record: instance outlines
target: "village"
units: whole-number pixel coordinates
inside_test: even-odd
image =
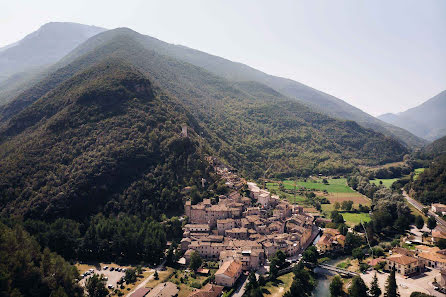
[[[247,281],[247,274],[254,271],[258,275],[268,275],[270,268],[270,260],[279,251],[284,253],[291,269],[300,260],[305,249],[314,244],[319,255],[318,264],[331,273],[343,275],[347,279],[360,273],[359,265],[344,265],[345,262],[337,262],[336,266],[324,265],[325,259],[336,259],[338,255],[345,255],[346,236],[337,229],[324,226],[332,224],[332,220],[317,212],[309,212],[302,206],[296,203],[292,203],[265,189],[261,189],[255,182],[248,182],[215,158],[208,157],[208,161],[229,190],[227,194],[193,204],[191,200],[186,200],[184,206],[183,237],[178,246],[178,254],[182,255],[177,262],[179,270],[161,265],[143,273],[141,282],[125,295],[132,297],[175,297],[197,297],[242,296],[244,286]],[[371,284],[373,276],[377,274],[379,286],[384,290],[385,283],[390,270],[395,269],[397,282],[402,297],[408,296],[415,291],[428,293],[434,296],[442,296],[446,281],[446,250],[442,250],[435,245],[438,241],[446,239],[446,233],[441,225],[427,235],[429,231],[425,225],[421,231],[413,227],[396,245],[385,250],[379,255],[367,254],[363,260],[367,265],[361,276],[367,284]],[[433,213],[446,213],[446,205],[435,204],[430,207]],[[190,269],[194,257],[199,257],[201,263],[197,269]],[[114,273],[111,278],[116,274],[116,281],[125,275]],[[112,272],[103,269],[100,273],[107,275]],[[196,281],[186,285],[187,278]],[[359,236],[364,237],[364,233],[354,232]],[[347,259],[353,260],[352,255],[347,255]],[[114,289],[114,285],[109,283],[109,288]],[[285,273],[292,274],[289,268]]]
[[[246,182],[223,165],[215,163],[216,159],[209,159],[217,173],[225,180],[227,185],[231,190],[230,194],[218,196],[218,203],[214,204],[208,199],[195,205],[187,201],[185,207],[185,214],[190,220],[184,227],[184,234],[181,244],[181,248],[185,253],[185,264],[189,263],[192,253],[197,252],[202,258],[220,262],[220,268],[215,274],[215,284],[229,287],[233,286],[243,271],[266,271],[267,260],[279,250],[283,251],[287,257],[295,259],[312,241],[320,230],[313,224],[314,217],[305,213],[302,207],[291,204],[266,190],[260,189],[254,182]],[[244,186],[249,196],[243,197],[240,193]]]

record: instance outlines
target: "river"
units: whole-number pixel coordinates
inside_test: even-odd
[[[314,270],[317,282],[317,285],[313,292],[313,296],[316,297],[330,297],[330,294],[329,287],[332,277],[336,274],[334,273],[329,271],[321,268],[317,266]],[[346,259],[346,257],[341,257],[333,260],[327,261],[326,264],[332,265],[336,265]]]

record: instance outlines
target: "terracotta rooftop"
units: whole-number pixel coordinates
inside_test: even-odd
[[[130,297],[143,297],[147,295],[147,293],[151,290],[148,288],[143,288],[145,287],[141,288],[140,288],[130,295]]]
[[[241,270],[242,269],[242,265],[240,262],[233,260],[229,261],[227,261],[223,263],[221,267],[219,268],[215,274],[216,275],[220,274],[224,274],[232,278],[236,276],[237,272]]]
[[[149,297],[172,297],[178,294],[179,291],[177,287],[174,283],[170,282],[164,282],[166,283],[161,283],[159,284],[150,291],[146,296]]]
[[[188,297],[216,297],[220,296],[224,287],[222,286],[215,285],[207,283],[202,289],[201,289],[191,293]]]
[[[403,265],[407,265],[412,263],[416,263],[418,261],[417,259],[412,257],[399,254],[394,254],[394,255],[387,257],[387,260]]]
[[[432,261],[444,263],[446,263],[446,257],[443,255],[433,252],[421,252],[418,256],[418,257]]]

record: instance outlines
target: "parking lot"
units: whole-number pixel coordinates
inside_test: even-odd
[[[120,271],[116,270],[117,268],[126,269],[128,268],[126,267],[120,266],[112,264],[107,265],[105,264],[101,264],[97,266],[92,266],[84,265],[80,266],[81,268],[79,269],[81,274],[83,274],[88,271],[90,275],[87,275],[79,281],[82,286],[86,286],[85,285],[86,280],[94,274],[104,275],[107,279],[107,286],[112,285],[115,289],[117,286],[117,282],[125,275],[125,271]],[[91,269],[94,271],[90,272],[90,270]],[[105,267],[108,266],[107,270]]]
[[[424,293],[438,297],[445,297],[446,295],[443,294],[434,290],[432,283],[435,277],[438,281],[440,278],[440,274],[439,270],[431,269],[431,270],[418,275],[413,277],[406,278],[396,273],[396,281],[398,286],[398,290],[401,297],[409,297],[411,293],[416,291]],[[378,282],[383,293],[384,292],[385,284],[387,279],[389,275],[388,273],[377,273]],[[366,273],[360,275],[369,287],[372,281],[375,271],[370,271],[370,270]]]

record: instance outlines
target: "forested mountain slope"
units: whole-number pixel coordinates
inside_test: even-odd
[[[441,137],[446,135],[446,90],[421,104],[420,105],[403,112],[396,114],[385,114],[378,117],[382,120],[405,129],[418,136],[428,140],[433,141]]]
[[[72,23],[64,23],[54,22],[45,24],[36,31],[26,36],[26,37],[12,45],[6,47],[0,51],[0,81],[4,79],[9,75],[21,72],[28,72],[43,66],[48,66],[56,62],[77,46],[92,36],[106,30],[98,27]]]
[[[239,82],[248,81],[256,81],[272,88],[284,95],[302,102],[319,111],[330,115],[337,118],[355,121],[365,127],[370,128],[389,136],[395,137],[410,147],[420,147],[427,143],[424,140],[403,129],[384,122],[337,98],[292,80],[275,76],[269,75],[243,64],[234,62],[193,49],[178,45],[169,44],[154,38],[145,35],[135,34],[135,38],[148,49],[187,62],[205,69],[212,73],[231,81]],[[111,37],[105,33],[91,39],[70,54],[76,56],[94,48],[96,45]]]
[[[234,83],[214,75],[199,67],[172,58],[147,49],[141,42],[141,35],[127,29],[118,29],[105,32],[94,37],[75,50],[59,64],[62,68],[50,75],[34,87],[34,90],[25,92],[0,111],[0,118],[5,122],[2,137],[10,137],[28,121],[12,121],[10,117],[35,101],[37,92],[41,95],[48,92],[75,72],[105,57],[118,57],[133,65],[151,77],[155,83],[175,97],[189,110],[196,122],[194,130],[202,136],[214,151],[235,167],[241,169],[247,176],[256,177],[262,176],[265,169],[272,163],[272,170],[277,176],[306,175],[316,172],[329,173],[349,172],[356,164],[376,164],[400,159],[408,151],[396,141],[373,131],[365,129],[353,122],[336,120],[325,115],[318,113],[264,85],[252,82]]]
[[[446,135],[425,147],[421,151],[414,154],[415,157],[425,160],[425,162],[430,166],[422,172],[418,177],[410,182],[407,187],[416,198],[426,205],[433,203],[446,203]]]
[[[180,138],[181,125],[186,122],[192,127],[188,114],[177,101],[157,90],[146,76],[126,63],[112,58],[77,73],[10,119],[0,130],[0,198],[2,216],[20,215],[27,219],[32,218],[50,220],[60,217],[72,218],[78,220],[101,211],[107,214],[117,214],[121,212],[156,218],[163,214],[171,212],[181,212],[182,200],[181,189],[186,185],[200,184],[201,177],[205,177],[211,185],[212,178],[207,175],[204,147],[199,144],[196,134],[191,130],[188,138]]]

